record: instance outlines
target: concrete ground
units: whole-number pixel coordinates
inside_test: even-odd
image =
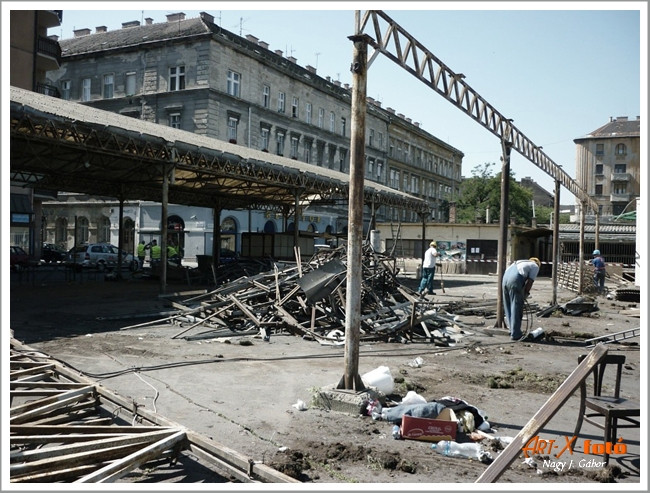
[[[16,339],[61,360],[135,402],[258,460],[271,461],[283,445],[297,451],[309,446],[308,440],[368,442],[368,447],[389,447],[405,456],[420,456],[429,446],[418,448],[423,442],[403,441],[378,442],[382,433],[391,434],[389,425],[366,418],[361,421],[309,406],[315,390],[336,385],[345,372],[343,346],[326,346],[285,333],[273,335],[267,344],[257,334],[188,332],[186,339],[173,337],[190,326],[188,322],[174,323],[164,319],[170,309],[157,282],[128,274],[123,281],[105,281],[103,276],[86,274],[73,279],[63,271],[12,275],[10,287],[10,324]],[[599,312],[585,316],[555,316],[531,321],[556,338],[535,343],[512,343],[504,332],[489,330],[495,323],[491,315],[463,315],[458,320],[470,327],[461,343],[446,349],[423,343],[406,344],[375,342],[360,344],[359,374],[386,365],[393,375],[422,386],[415,388],[429,400],[451,394],[487,411],[497,434],[514,436],[547,400],[552,390],[539,390],[545,381],[561,383],[576,367],[578,354],[589,352],[585,339],[640,327],[639,304],[599,298]],[[436,467],[434,472],[423,476],[398,472],[370,470],[351,463],[337,476],[323,471],[306,473],[310,482],[346,482],[352,477],[358,482],[473,482],[484,469],[481,464],[473,464],[470,471]],[[445,275],[445,294],[437,286],[434,301],[442,306],[455,301],[488,301],[497,299],[496,276]],[[639,398],[644,348],[639,337],[631,337],[609,348],[628,357],[624,378],[626,395]],[[640,466],[641,440],[638,429],[621,432],[628,446],[626,456],[612,459],[627,474],[617,482],[642,483],[646,480]],[[577,412],[577,398],[574,394],[539,434],[558,440],[573,433]],[[545,377],[522,389],[485,387],[485,379],[516,369]],[[531,303],[549,306],[554,290],[549,278],[540,278],[533,287]],[[517,465],[503,477],[510,482],[537,482],[539,477]],[[593,482],[588,476],[563,475],[559,478],[544,476],[546,482]],[[577,294],[557,288],[558,303],[567,303]],[[173,283],[166,292],[194,290],[201,287]],[[585,424],[584,437],[599,440],[598,431]],[[413,288],[417,282],[413,271],[402,278],[404,284]],[[425,362],[420,369],[410,364],[419,356]],[[360,425],[364,430],[358,438],[351,430]],[[161,321],[152,325],[138,325],[153,318]],[[298,411],[299,400],[307,404],[307,411]],[[420,462],[435,460],[421,457]]]

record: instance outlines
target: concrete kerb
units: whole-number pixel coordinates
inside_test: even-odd
[[[384,394],[373,389],[369,388],[362,391],[358,391],[346,389],[338,389],[333,386],[327,386],[319,389],[312,397],[311,406],[318,407],[331,411],[347,413],[355,415],[366,414],[366,409],[368,402],[375,400],[379,400],[383,407],[385,404],[385,398]]]

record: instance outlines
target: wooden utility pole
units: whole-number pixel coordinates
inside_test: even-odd
[[[364,188],[365,128],[367,71],[367,48],[369,37],[365,35],[356,35],[348,37],[354,42],[353,59],[351,68],[353,85],[351,111],[351,150],[348,222],[348,235],[345,336],[345,373],[337,387],[342,389],[365,390],[364,385],[358,373],[361,311],[362,263]]]

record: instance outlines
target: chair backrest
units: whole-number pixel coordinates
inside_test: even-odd
[[[593,378],[593,389],[591,395],[598,396],[602,396],[603,387],[603,383],[605,375],[605,371],[608,365],[615,365],[616,369],[613,392],[606,394],[616,398],[620,398],[622,372],[622,368],[626,359],[625,355],[615,354],[606,354],[603,358],[592,370]],[[579,355],[578,362],[580,363],[587,355]],[[583,387],[586,391],[586,385],[583,381]]]

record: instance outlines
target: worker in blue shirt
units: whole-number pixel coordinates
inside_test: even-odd
[[[602,294],[605,288],[604,286],[606,274],[606,265],[604,260],[600,252],[601,251],[597,249],[592,252],[594,257],[590,262],[594,268],[594,276],[593,276],[595,288],[598,294]]]

